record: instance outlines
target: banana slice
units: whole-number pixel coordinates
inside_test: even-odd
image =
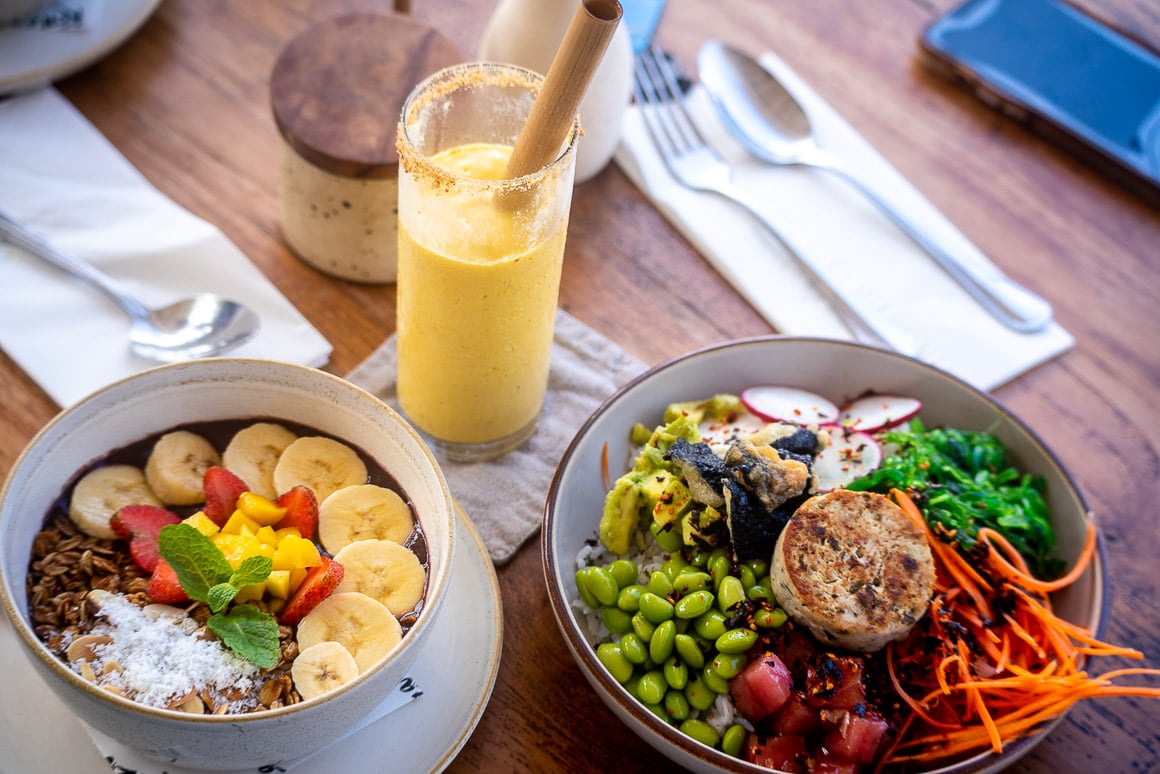
[[[343,578],[335,592],[360,592],[373,598],[385,605],[395,616],[400,616],[412,610],[423,596],[426,576],[424,568],[414,553],[397,543],[387,540],[364,540],[349,544],[335,555],[334,559],[345,567]]]
[[[195,505],[205,502],[203,479],[207,469],[220,463],[220,454],[206,438],[188,431],[176,431],[162,435],[155,444],[145,467],[145,475],[150,487],[165,505]]]
[[[393,650],[401,639],[401,626],[388,608],[374,598],[358,592],[336,593],[325,598],[298,623],[297,640],[301,652],[321,642],[332,641],[339,643],[351,653],[361,674]]]
[[[305,485],[312,489],[320,503],[335,491],[344,487],[367,483],[367,470],[362,460],[354,450],[342,443],[325,437],[315,436],[305,436],[297,439],[284,449],[273,472],[273,483],[278,493],[285,492],[299,484]]]
[[[222,454],[222,464],[245,481],[250,490],[269,499],[276,499],[280,493],[274,485],[273,472],[282,452],[299,437],[284,426],[275,423],[259,422],[238,431],[232,438]]]
[[[74,487],[69,504],[69,515],[78,528],[87,534],[98,538],[113,539],[117,537],[109,525],[110,518],[123,506],[133,504],[163,505],[147,484],[145,472],[136,466],[126,465],[108,465],[95,468],[84,475]]]
[[[366,540],[387,540],[402,544],[407,539],[413,528],[412,514],[407,504],[398,493],[390,489],[372,484],[361,484],[337,490],[319,504],[318,537],[324,548],[333,555],[355,541]]]
[[[322,695],[354,680],[361,672],[351,652],[340,643],[333,641],[322,641],[300,651],[292,664],[291,673],[295,688],[305,701]]]

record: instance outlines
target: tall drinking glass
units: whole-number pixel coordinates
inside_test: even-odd
[[[541,75],[519,67],[477,62],[441,70],[418,85],[404,104],[397,142],[399,154],[399,232],[397,298],[398,395],[403,414],[451,460],[480,460],[496,457],[523,444],[533,434],[544,402],[572,189],[578,124],[574,124],[554,161],[530,175],[506,180],[506,164],[542,83]]]

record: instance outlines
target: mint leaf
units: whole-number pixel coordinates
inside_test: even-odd
[[[239,588],[228,582],[224,583],[218,583],[209,589],[205,601],[213,612],[219,612],[229,604],[239,592]]]
[[[227,647],[261,668],[268,669],[277,664],[280,653],[279,628],[273,616],[251,605],[243,604],[234,607],[227,613],[216,613],[208,619],[207,625],[222,641]]]
[[[207,537],[188,524],[173,524],[162,527],[159,537],[159,553],[173,568],[183,590],[194,600],[208,601],[209,590],[220,583],[227,582],[232,574],[232,569],[221,550]]]
[[[272,561],[270,557],[257,555],[248,557],[244,559],[230,577],[228,582],[239,590],[244,587],[265,581],[268,577],[272,569]]]

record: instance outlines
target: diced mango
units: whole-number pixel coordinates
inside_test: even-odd
[[[259,554],[260,546],[256,538],[251,535],[244,535],[232,534],[221,531],[210,538],[222,552],[232,568],[236,569],[244,559]]]
[[[297,569],[289,570],[289,592],[291,595],[297,591],[307,576],[309,572],[306,568],[299,568]]]
[[[321,557],[317,548],[312,541],[299,537],[288,535],[279,542],[272,557],[273,569],[291,570],[307,568],[321,564]]]
[[[197,511],[182,522],[193,527],[206,536],[209,537],[218,532],[219,528],[214,522],[201,511]]]
[[[262,525],[259,524],[239,509],[233,512],[221,529],[222,533],[238,535],[239,534],[247,533],[251,537],[255,535]]]
[[[242,587],[234,598],[234,602],[238,603],[243,602],[260,600],[265,593],[267,585],[264,581]]]
[[[290,579],[291,571],[287,570],[275,570],[270,573],[265,582],[266,590],[272,597],[282,599],[288,599],[290,595]]]
[[[260,525],[272,525],[278,522],[286,513],[286,509],[278,505],[269,499],[259,494],[247,491],[240,495],[237,502],[237,508]]]
[[[295,537],[302,537],[300,530],[296,527],[286,527],[275,530],[275,534],[277,538],[278,543],[288,535],[292,535]]]

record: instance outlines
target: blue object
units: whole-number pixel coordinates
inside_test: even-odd
[[[628,28],[634,54],[638,54],[649,46],[665,6],[666,0],[620,0],[622,11],[622,23]]]

